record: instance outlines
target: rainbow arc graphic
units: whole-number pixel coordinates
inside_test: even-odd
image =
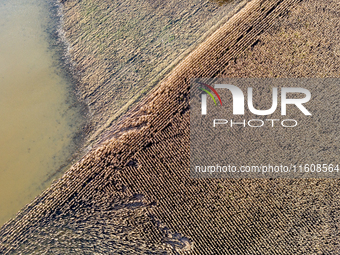
[[[216,90],[211,86],[207,84],[199,82],[198,83],[202,85],[203,85],[211,90],[217,97],[219,101],[221,106],[222,106],[222,102],[220,97]],[[215,104],[216,106],[217,104],[217,103],[212,93],[208,91],[209,90],[202,88],[198,88],[201,90],[207,93],[213,100]]]

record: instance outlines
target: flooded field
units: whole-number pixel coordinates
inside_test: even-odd
[[[80,135],[84,121],[82,106],[77,102],[73,89],[71,80],[64,68],[60,64],[60,53],[62,48],[51,37],[56,27],[56,17],[52,18],[55,7],[43,0],[0,0],[0,7],[0,226],[15,215],[17,211],[30,201],[51,183],[52,179],[57,177],[71,161],[77,146],[81,141]]]

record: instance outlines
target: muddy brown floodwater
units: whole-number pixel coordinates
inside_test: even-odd
[[[64,69],[60,65],[58,46],[51,44],[52,40],[51,35],[56,18],[52,18],[55,7],[43,0],[0,0],[0,7],[0,226],[12,217],[26,204],[30,201],[51,183],[65,167],[71,163],[71,158],[80,142],[79,133],[84,123],[82,107],[76,100],[71,80]]]

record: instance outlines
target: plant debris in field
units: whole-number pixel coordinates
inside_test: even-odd
[[[65,35],[70,44],[70,54],[80,77],[79,86],[80,95],[89,105],[92,116],[92,125],[93,133],[110,125],[112,121],[127,110],[153,87],[165,75],[170,71],[173,66],[202,40],[202,36],[206,33],[219,21],[224,18],[241,0],[236,1],[232,4],[220,7],[208,1],[195,0],[191,1],[168,0],[156,1],[146,0],[142,1],[128,0],[114,1],[88,0],[80,1],[67,1],[63,3]]]
[[[225,4],[230,3],[235,0],[209,0],[212,2],[216,3],[220,6],[224,5]]]
[[[340,60],[338,42],[340,37],[339,24],[340,9],[336,0],[310,0],[302,3],[297,0],[254,0],[250,6],[246,7],[175,68],[171,73],[137,110],[141,114],[132,117],[128,115],[121,119],[123,125],[116,128],[125,130],[121,136],[108,140],[89,153],[46,191],[0,230],[0,253],[31,254],[39,247],[37,254],[107,254],[112,253],[125,254],[182,254],[338,254],[339,249],[340,195],[338,179],[193,179],[189,177],[189,139],[190,131],[189,100],[190,78],[219,76],[264,77],[339,76]],[[315,136],[306,142],[306,150],[300,151],[302,157],[315,152]],[[139,121],[141,117],[146,124],[139,130],[128,130],[129,124]],[[299,33],[305,31],[305,27],[312,36]],[[272,143],[273,147],[280,148],[280,143]]]

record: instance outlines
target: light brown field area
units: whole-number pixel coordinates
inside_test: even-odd
[[[79,84],[78,91],[82,100],[88,104],[91,116],[91,120],[88,131],[91,136],[89,140],[93,141],[121,115],[127,111],[131,106],[144,96],[184,57],[234,13],[238,11],[248,0],[229,1],[230,3],[220,6],[207,0],[180,1],[176,0],[140,0],[136,1],[128,0],[113,1],[109,0],[88,0],[78,1],[70,0],[63,3],[64,24],[63,28],[66,39],[69,43],[71,60],[75,63],[75,71],[79,77]]]
[[[91,151],[30,205],[21,211],[16,218],[0,229],[0,251],[4,254],[109,254],[313,254],[339,254],[339,203],[340,199],[339,180],[329,179],[190,179],[189,174],[189,78],[222,76],[245,77],[312,77],[339,76],[336,72],[340,65],[337,47],[340,34],[338,27],[340,8],[336,1],[253,0],[234,16],[180,63],[158,87],[125,116],[117,121],[102,144]]]

